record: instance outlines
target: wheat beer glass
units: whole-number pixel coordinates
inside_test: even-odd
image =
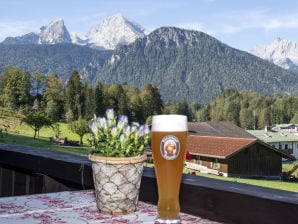
[[[180,186],[186,153],[187,143],[187,117],[183,115],[156,115],[152,117],[151,138],[151,142],[153,158],[158,190],[158,206],[157,204],[158,217],[156,218],[155,223],[181,223],[179,216],[180,211],[179,196]]]

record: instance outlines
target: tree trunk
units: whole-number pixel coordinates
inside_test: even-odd
[[[34,139],[36,139],[37,131],[39,130],[35,129],[34,132]]]
[[[80,145],[83,145],[83,136],[80,136]]]

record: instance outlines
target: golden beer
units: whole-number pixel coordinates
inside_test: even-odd
[[[158,223],[163,223],[162,220],[168,220],[164,223],[169,223],[169,221],[173,219],[173,223],[178,223],[180,210],[179,199],[179,194],[182,174],[186,155],[187,141],[187,117],[182,115],[157,115],[153,116],[151,132],[151,142],[154,165],[157,182],[159,199],[158,200]]]

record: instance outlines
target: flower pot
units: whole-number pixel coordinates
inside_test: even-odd
[[[103,157],[90,154],[89,158],[92,162],[93,176],[96,198],[97,207],[101,213],[115,215],[121,215],[131,213],[136,211],[138,200],[139,192],[143,170],[143,165],[147,158],[146,154],[141,156],[133,157]]]

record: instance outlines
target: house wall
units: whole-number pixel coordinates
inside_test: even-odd
[[[217,170],[222,173],[226,174],[228,170],[227,160],[223,159],[219,159],[207,157],[201,156],[196,156],[192,155],[193,159],[190,162],[204,166],[208,168],[208,169],[212,169]]]
[[[250,177],[270,177],[279,178],[282,170],[282,159],[280,155],[270,150],[259,144],[255,144],[248,148],[243,150],[232,157],[228,159],[228,176],[235,177],[235,176]]]
[[[223,173],[228,173],[228,165],[226,160],[221,160],[220,168],[219,171]]]
[[[266,142],[275,148],[282,151],[283,152],[287,154],[292,155],[297,158],[298,158],[298,141],[282,141],[278,142]]]
[[[279,179],[282,171],[282,159],[281,155],[266,147],[261,144],[257,143],[237,153],[231,157],[227,159],[220,159],[196,155],[192,155],[193,160],[189,162],[191,162],[205,167],[209,169],[212,169],[214,174],[219,172],[225,176],[234,177],[238,177],[265,178],[263,177],[270,178]]]

